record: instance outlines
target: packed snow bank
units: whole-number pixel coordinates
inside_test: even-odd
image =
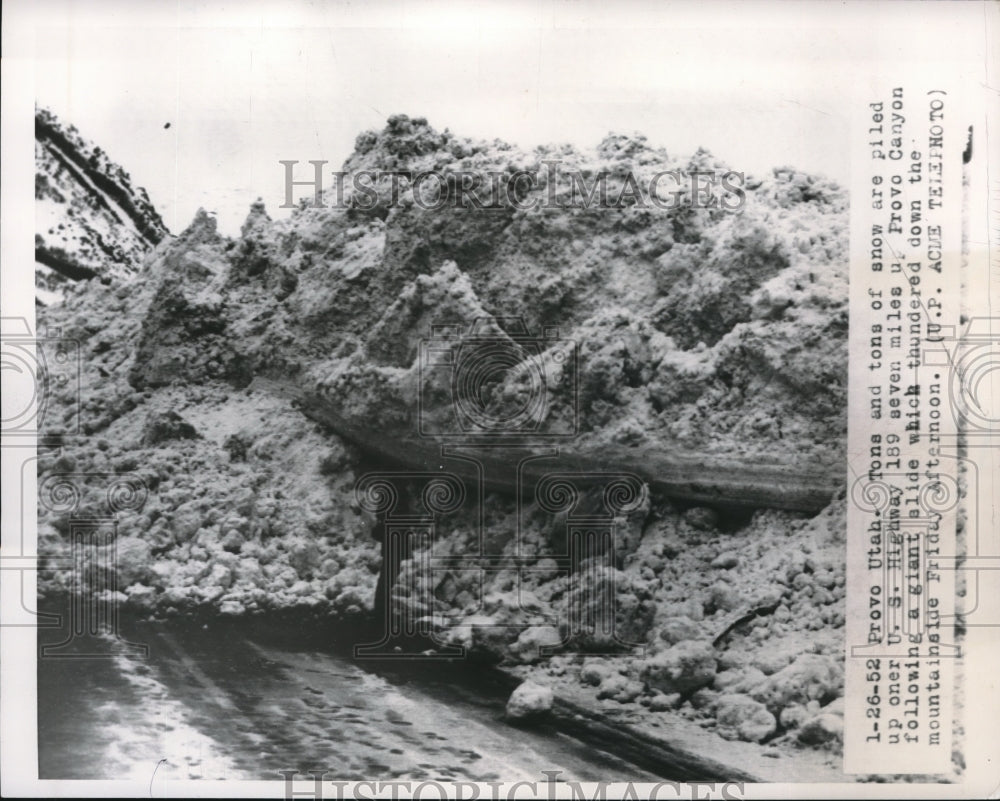
[[[278,378],[321,393],[351,419],[413,436],[422,424],[442,434],[455,424],[451,378],[422,373],[420,358],[434,325],[481,323],[505,347],[527,331],[548,385],[546,400],[528,420],[544,431],[580,430],[566,449],[652,448],[783,464],[809,469],[839,463],[846,429],[846,194],[838,186],[785,168],[748,181],[742,210],[636,207],[555,208],[508,202],[493,210],[423,208],[403,191],[394,203],[370,207],[356,197],[336,208],[301,208],[287,221],[271,222],[261,202],[252,208],[239,239],[220,237],[210,214],[200,213],[185,232],[156,246],[133,281],[73,286],[64,305],[40,312],[40,325],[82,345],[80,415],[70,388],[59,390],[46,414],[40,478],[71,474],[82,489],[76,514],[107,514],[106,475],[129,474],[146,488],[144,504],[118,512],[117,585],[126,607],[156,617],[205,610],[240,616],[292,609],[346,619],[372,611],[381,558],[376,522],[354,493],[358,479],[372,469],[364,454],[307,419],[285,396],[255,389],[254,377]],[[740,515],[652,498],[618,517],[613,563],[594,557],[573,577],[563,567],[567,518],[532,503],[520,511],[512,498],[486,493],[481,508],[469,502],[437,520],[434,557],[489,553],[492,569],[422,572],[420,547],[403,561],[393,594],[437,639],[545,679],[592,688],[595,702],[656,716],[685,716],[727,738],[837,749],[844,606],[843,498],[816,517],[764,509]],[[591,154],[560,147],[524,152],[500,142],[470,142],[400,115],[382,131],[362,134],[345,170],[543,173],[542,162],[558,159],[564,172],[607,177],[613,194],[633,174],[722,167],[706,152],[681,160],[637,137],[610,136]],[[525,400],[523,363],[492,382],[480,408],[499,414]],[[42,503],[39,518],[41,548],[51,560],[67,555],[66,509]],[[578,349],[575,382],[561,381],[555,349],[569,342]],[[613,626],[582,635],[566,627],[571,608]],[[53,596],[68,589],[69,575],[53,568],[40,573],[41,593]],[[521,199],[550,191],[540,180]]]

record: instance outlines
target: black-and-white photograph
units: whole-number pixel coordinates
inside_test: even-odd
[[[967,683],[1000,623],[994,500],[1000,327],[990,315],[987,221],[988,114],[979,92],[996,78],[995,5],[925,4],[707,3],[252,4],[242,10],[185,1],[166,8],[68,2],[29,11],[31,83],[17,94],[33,107],[33,197],[3,232],[35,266],[4,257],[4,636],[29,658],[31,726],[17,747],[36,794],[65,781],[84,795],[268,795],[280,797],[753,797],[761,783],[795,783],[795,792],[910,792],[939,784],[959,798],[989,773],[981,703]],[[932,44],[942,73],[907,66]]]

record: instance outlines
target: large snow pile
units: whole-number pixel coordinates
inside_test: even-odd
[[[497,339],[516,338],[515,326],[579,346],[577,395],[555,385],[541,415],[576,422],[581,433],[568,450],[650,448],[761,461],[777,461],[806,469],[839,464],[846,431],[846,192],[829,182],[785,168],[746,181],[746,203],[740,210],[501,203],[492,210],[422,207],[403,188],[395,202],[366,203],[360,194],[333,208],[303,208],[277,223],[256,203],[236,240],[218,235],[211,215],[202,212],[184,232],[157,245],[132,281],[90,282],[70,289],[65,304],[40,311],[40,326],[80,342],[83,354],[81,431],[59,427],[73,416],[68,389],[49,410],[45,433],[55,445],[39,458],[40,479],[63,473],[91,475],[78,509],[101,513],[106,473],[131,473],[146,485],[145,504],[119,513],[118,584],[125,606],[152,615],[178,615],[201,608],[238,616],[290,608],[343,618],[370,613],[382,555],[354,486],[369,468],[362,453],[306,418],[285,396],[256,388],[254,377],[288,380],[321,393],[349,419],[414,437],[419,424],[447,426],[448,394],[420,371],[423,344],[436,324],[482,321]],[[614,565],[595,557],[582,584],[559,566],[567,519],[532,503],[518,515],[514,499],[487,492],[482,509],[469,502],[439,519],[434,557],[460,557],[484,548],[493,569],[420,572],[420,550],[403,563],[395,595],[446,642],[529,669],[546,680],[590,685],[602,703],[634,705],[657,715],[685,715],[729,738],[836,744],[837,699],[842,693],[844,500],[816,516],[762,509],[739,516],[651,497],[619,516]],[[501,142],[474,142],[431,129],[423,120],[397,116],[382,131],[362,134],[344,170],[435,171],[442,175],[530,172],[544,177],[546,160],[584,176],[607,175],[612,197],[626,180],[666,170],[726,169],[705,151],[681,160],[638,137],[610,136],[591,153],[558,146],[526,153]],[[568,650],[595,655],[541,658],[539,646],[563,647],[568,608],[582,604],[593,617],[613,608],[617,637],[642,646],[627,656],[597,655],[616,644],[598,633],[574,639]],[[41,545],[54,558],[66,552],[66,516],[40,508]],[[516,369],[492,387],[498,404],[519,398]],[[40,574],[43,594],[66,591],[68,575],[53,569]],[[539,181],[524,190],[524,198],[568,190]]]

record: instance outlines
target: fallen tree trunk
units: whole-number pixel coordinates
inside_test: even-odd
[[[565,448],[531,448],[525,445],[471,446],[447,444],[431,439],[414,437],[361,424],[343,417],[329,399],[287,383],[257,378],[253,387],[286,396],[298,403],[303,413],[378,461],[412,471],[452,473],[468,484],[511,495],[535,487],[547,476],[566,474],[575,486],[606,484],[613,475],[631,475],[648,484],[651,494],[713,507],[754,509],[771,508],[816,514],[829,504],[844,480],[828,471],[807,471],[796,465],[771,464],[666,453],[645,448],[619,448],[566,453]]]

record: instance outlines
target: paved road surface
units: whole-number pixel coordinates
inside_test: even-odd
[[[221,622],[187,631],[144,627],[127,637],[150,645],[147,660],[124,654],[98,660],[39,659],[39,757],[41,778],[132,778],[183,779],[230,779],[281,780],[280,770],[330,769],[329,779],[544,780],[543,770],[561,770],[560,779],[594,781],[598,779],[652,781],[657,777],[564,735],[526,731],[503,722],[503,695],[456,679],[455,669],[372,668],[327,649],[279,644],[226,628]]]

